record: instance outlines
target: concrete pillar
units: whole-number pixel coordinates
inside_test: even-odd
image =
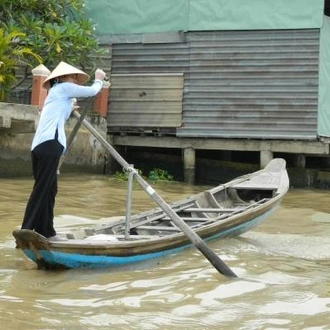
[[[47,95],[48,91],[47,89],[43,87],[43,83],[47,77],[50,73],[50,70],[42,64],[40,64],[40,65],[33,69],[32,68],[33,79],[32,90],[31,101],[31,105],[35,105],[38,106],[39,110],[41,110],[43,106],[45,99]]]
[[[298,154],[296,155],[295,156],[295,161],[294,159],[295,167],[301,168],[305,168],[306,166],[306,156],[302,154]]]
[[[93,110],[100,114],[100,116],[105,117],[106,117],[108,108],[109,93],[110,83],[111,82],[105,81],[103,82],[103,86],[101,90],[94,100],[94,105]]]
[[[195,155],[195,149],[191,148],[186,148],[183,150],[184,156],[184,180],[186,183],[193,184],[195,183],[195,166],[196,162]]]
[[[263,150],[261,151],[260,152],[260,167],[261,169],[265,168],[265,167],[273,158],[273,152],[269,150]]]

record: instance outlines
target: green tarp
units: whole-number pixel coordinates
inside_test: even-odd
[[[324,5],[324,0],[86,0],[87,15],[96,23],[96,32],[101,35],[166,32],[173,31],[238,30],[281,29],[291,29],[320,28],[322,25]]]

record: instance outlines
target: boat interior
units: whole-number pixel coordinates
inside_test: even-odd
[[[200,227],[209,225],[223,221],[227,221],[236,215],[253,210],[266,203],[276,194],[276,190],[275,186],[261,187],[256,187],[247,189],[243,186],[236,186],[227,188],[222,185],[205,191],[193,197],[175,203],[169,204],[173,211],[190,227],[195,230]],[[69,240],[79,239],[96,240],[115,240],[113,241],[150,239],[180,233],[181,231],[167,214],[160,208],[155,208],[151,210],[131,216],[128,223],[126,216],[117,218],[113,221],[107,221],[83,228],[77,228],[59,233]]]

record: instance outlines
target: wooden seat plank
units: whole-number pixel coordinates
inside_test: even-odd
[[[176,227],[164,226],[146,226],[142,225],[144,226],[139,226],[137,229],[155,230],[162,231],[181,231],[180,229]]]
[[[213,218],[207,217],[180,217],[183,221],[187,222],[192,221],[198,221],[202,222],[204,221],[208,221]],[[168,221],[171,221],[172,219],[168,217],[165,217],[160,220]]]
[[[188,209],[184,209],[183,212],[198,212],[215,213],[219,213],[224,212],[224,213],[237,211],[237,208],[186,208]]]

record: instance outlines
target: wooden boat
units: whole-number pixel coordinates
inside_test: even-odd
[[[164,210],[158,207],[151,210],[130,216],[122,216],[113,221],[107,221],[79,228],[58,232],[66,240],[56,241],[51,241],[31,230],[17,230],[13,232],[18,248],[22,249],[25,255],[36,263],[40,269],[74,268],[85,267],[89,268],[112,267],[139,262],[177,252],[191,245],[191,241],[187,237],[176,225]],[[171,208],[199,237],[205,241],[239,235],[256,226],[267,218],[279,205],[289,188],[289,181],[287,173],[285,160],[278,158],[272,160],[265,168],[256,172],[239,177],[229,182],[174,203],[169,204]]]

